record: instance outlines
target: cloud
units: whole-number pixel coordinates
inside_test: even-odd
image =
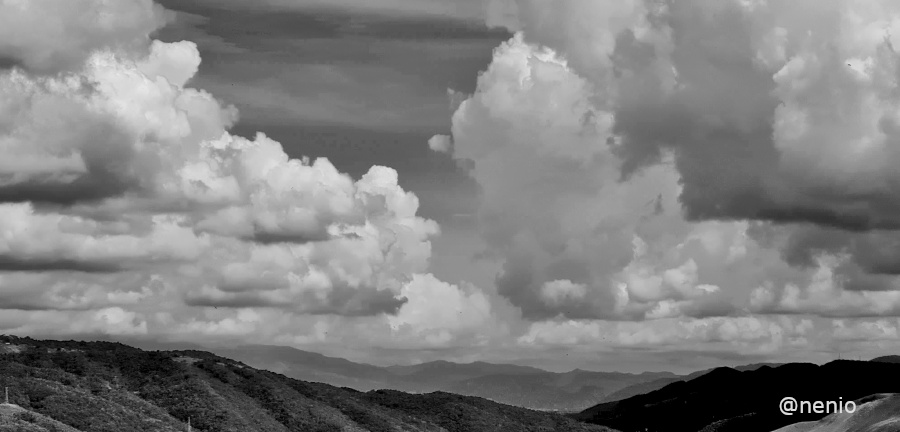
[[[20,1],[8,0],[2,4],[5,13],[0,18],[0,58],[8,58],[36,72],[54,72],[76,68],[97,49],[112,48],[129,50],[142,48],[148,41],[148,35],[165,24],[171,17],[162,7],[149,0],[127,0],[112,2],[100,2],[92,0],[48,0]]]
[[[233,8],[256,8],[286,10],[303,10],[327,8],[388,15],[395,17],[439,17],[457,19],[478,22],[483,19],[487,6],[483,0],[456,0],[452,4],[441,0],[268,0],[258,1],[236,0],[227,0],[227,4]],[[216,0],[220,4],[223,0]]]
[[[436,152],[448,153],[452,152],[452,137],[444,135],[437,135],[428,140],[428,144],[430,149]]]
[[[671,164],[661,164],[642,171],[626,182],[620,182],[621,161],[610,142],[614,140],[614,113],[593,100],[597,88],[574,71],[568,62],[552,50],[527,43],[520,34],[496,50],[493,64],[481,75],[476,93],[460,105],[453,118],[453,157],[474,162],[470,173],[483,189],[479,223],[492,256],[500,256],[504,268],[497,278],[498,292],[520,308],[528,319],[548,319],[560,314],[574,319],[595,318],[641,319],[648,316],[728,314],[716,284],[699,278],[696,259],[726,263],[729,254],[686,246],[707,227],[684,221],[677,202],[680,190],[678,173]],[[733,237],[722,241],[731,242],[741,240]],[[723,228],[741,230],[740,226]]]
[[[146,227],[133,226],[131,232],[122,233],[116,232],[128,228],[123,221],[119,224],[60,214],[46,214],[36,211],[31,204],[9,204],[0,206],[0,222],[8,232],[0,241],[0,270],[81,270],[89,272],[118,271],[144,263],[190,261],[197,259],[209,244],[209,239],[195,235],[191,229],[179,225],[177,217],[156,216],[146,219]]]
[[[835,276],[835,270],[843,260],[837,257],[822,257],[817,260],[817,266],[808,285],[804,287],[793,284],[787,284],[779,289],[771,285],[760,287],[752,292],[752,303],[757,312],[780,313],[814,314],[819,316],[838,317],[854,317],[895,316],[900,314],[900,291],[893,290],[885,291],[853,291],[842,288],[843,279]]]
[[[855,2],[818,2],[814,16],[803,13],[805,2],[773,1],[764,3],[687,1],[669,4],[647,1],[617,2],[566,2],[563,8],[526,0],[517,1],[516,28],[523,31],[527,40],[550,47],[567,59],[574,69],[602,91],[597,98],[615,110],[615,135],[620,139],[625,177],[658,161],[671,149],[685,188],[679,196],[689,219],[755,219],[782,222],[809,222],[854,230],[897,227],[892,165],[895,117],[898,104],[890,89],[895,88],[898,9],[892,2],[880,1],[864,7]],[[591,27],[585,24],[615,20],[615,25]]]
[[[504,266],[497,279],[499,293],[521,308],[526,319],[645,319],[728,316],[745,312],[814,314],[824,316],[887,316],[899,313],[892,305],[896,289],[896,194],[892,147],[896,114],[897,32],[900,10],[887,0],[866,4],[832,1],[816,5],[815,18],[801,12],[813,4],[784,1],[746,2],[569,1],[554,3],[526,0],[492,1],[488,22],[519,33],[495,51],[493,63],[480,78],[476,92],[458,108],[453,118],[452,154],[459,161],[473,161],[472,177],[484,188],[479,221],[491,252]],[[560,290],[565,279],[572,289]]]
[[[576,346],[607,350],[626,349],[662,349],[674,347],[685,350],[727,349],[745,354],[773,352],[786,348],[805,348],[809,342],[807,338],[815,333],[815,326],[810,319],[778,317],[747,317],[722,317],[699,319],[665,319],[642,322],[623,322],[592,320],[539,321],[531,324],[527,332],[517,340],[520,345],[550,347]]]
[[[228,133],[239,113],[207,92],[190,87],[202,59],[194,42],[164,43],[149,38],[168,14],[149,2],[45,2],[0,3],[0,22],[32,25],[22,38],[2,38],[1,51],[22,63],[0,74],[0,135],[0,253],[0,306],[4,311],[3,328],[30,333],[76,332],[118,335],[168,335],[180,331],[194,335],[239,335],[261,330],[259,317],[278,316],[290,325],[296,317],[330,316],[375,320],[388,330],[385,314],[418,325],[417,311],[434,309],[437,297],[490,317],[491,307],[480,293],[441,282],[430,275],[431,239],[441,232],[436,222],[418,216],[419,198],[401,188],[396,170],[375,165],[357,180],[338,171],[327,159],[290,159],[280,144],[261,133],[249,139]],[[473,331],[448,319],[407,332],[410,341],[428,335]],[[32,30],[46,27],[47,34]]]
[[[496,325],[491,303],[488,297],[474,286],[460,287],[445,283],[430,275],[417,275],[403,289],[402,294],[411,300],[400,308],[396,316],[387,317],[393,332],[403,335],[417,335],[414,339],[424,340],[430,347],[445,347],[464,338],[486,341],[489,333],[488,328]]]
[[[897,341],[900,337],[900,329],[898,329],[898,321],[894,319],[881,319],[877,320],[835,320],[832,324],[835,338],[839,340],[852,341],[876,342],[887,341]]]
[[[897,120],[895,35],[900,11],[890,2],[724,1],[509,1],[490,4],[491,22],[520,32],[497,48],[473,95],[452,94],[452,132],[429,140],[431,150],[447,153],[468,170],[483,192],[476,221],[486,247],[482,257],[498,268],[495,287],[441,281],[431,270],[432,242],[441,227],[419,215],[419,198],[403,189],[395,169],[375,165],[354,179],[323,158],[289,158],[280,144],[262,133],[244,137],[229,132],[239,118],[237,110],[193,85],[202,60],[195,43],[151,40],[168,14],[147,1],[0,2],[0,78],[0,330],[35,335],[102,334],[143,338],[263,342],[348,351],[374,351],[426,358],[437,354],[585,352],[715,352],[721,358],[792,356],[870,340],[893,347],[898,311],[894,124]],[[447,4],[384,2],[369,6],[345,3],[341,7],[445,14]],[[28,37],[3,37],[5,30]]]

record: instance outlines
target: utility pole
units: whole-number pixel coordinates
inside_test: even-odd
[[[8,405],[9,405],[9,400],[8,387],[5,387],[5,404]]]
[[[188,423],[188,427],[187,431],[190,432],[191,432],[191,418],[189,417]]]

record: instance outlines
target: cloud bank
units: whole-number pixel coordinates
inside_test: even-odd
[[[299,334],[329,319],[366,322],[380,337],[408,344],[446,345],[491,316],[491,307],[482,294],[440,281],[428,272],[432,238],[441,232],[436,223],[418,216],[418,197],[400,188],[396,170],[376,165],[358,180],[340,172],[326,159],[290,159],[280,144],[260,133],[250,139],[228,133],[238,118],[237,110],[190,84],[202,60],[194,42],[162,43],[149,36],[167,21],[168,12],[148,0],[108,1],[90,0],[66,1],[0,2],[0,55],[12,65],[0,72],[0,150],[4,155],[0,170],[0,332],[211,337],[259,334]],[[431,314],[450,304],[458,311],[434,321]]]
[[[500,269],[492,286],[439,280],[431,269],[432,241],[442,232],[436,223],[418,215],[419,198],[400,187],[397,171],[381,165],[354,179],[323,158],[291,158],[263,132],[246,138],[229,132],[239,119],[238,110],[192,84],[202,61],[193,41],[165,43],[151,39],[170,14],[148,0],[0,2],[0,273],[0,332],[243,341],[401,353],[407,357],[475,359],[566,351],[587,361],[597,354],[690,351],[805,359],[847,345],[873,351],[896,347],[900,311],[897,162],[900,7],[889,1],[603,0],[497,0],[484,3],[488,24],[511,28],[517,35],[497,48],[474,93],[455,101],[451,134],[434,136],[426,145],[468,168],[483,192],[476,224],[486,246],[480,256]]]
[[[472,166],[471,174],[484,189],[478,222],[487,244],[486,254],[503,266],[496,279],[498,293],[520,309],[532,327],[519,342],[567,341],[576,346],[622,335],[622,326],[636,325],[652,340],[698,340],[692,326],[724,325],[726,329],[758,321],[784,335],[802,317],[818,328],[836,317],[865,325],[897,314],[897,203],[900,196],[895,170],[897,140],[900,10],[893,2],[704,1],[579,1],[495,0],[487,23],[516,31],[516,36],[495,50],[492,64],[479,78],[478,89],[455,112],[451,137],[435,137],[428,145]],[[834,329],[825,328],[813,345],[826,350]],[[671,319],[689,326],[685,334],[672,336]]]

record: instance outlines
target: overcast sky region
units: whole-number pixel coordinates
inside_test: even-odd
[[[284,345],[384,366],[436,360],[520,363],[553,370],[692,371],[713,366],[874,356],[900,353],[900,8],[893,0],[0,0],[0,334],[148,342]]]

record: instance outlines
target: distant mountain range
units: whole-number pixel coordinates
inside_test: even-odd
[[[867,361],[836,361],[820,366],[812,364],[760,364],[734,368],[719,368],[683,376],[668,374],[626,374],[577,371],[556,374],[530,367],[477,362],[468,364],[435,362],[412,366],[377,367],[281,347],[257,346],[234,349],[244,357],[260,358],[292,373],[370,385],[386,381],[422,389],[430,386],[475,387],[471,392],[495,392],[496,398],[536,400],[548,404],[551,398],[539,392],[585,398],[593,391],[607,392],[605,398],[626,398],[598,404],[580,412],[565,415],[516,407],[481,398],[438,391],[417,394],[387,389],[363,391],[292,378],[272,371],[258,369],[248,363],[201,350],[146,351],[112,342],[42,341],[0,335],[0,387],[9,387],[11,405],[0,405],[0,432],[100,432],[183,431],[189,418],[196,432],[389,432],[617,432],[900,432],[900,396],[891,393],[900,385],[900,364],[894,356]],[[800,401],[857,401],[855,412],[783,415],[779,409],[780,400],[788,395]]]
[[[576,370],[560,374],[528,366],[480,362],[464,363],[437,361],[414,365],[381,367],[282,346],[252,345],[227,348],[192,345],[164,345],[147,345],[146,349],[181,350],[188,349],[205,350],[240,361],[257,368],[278,372],[292,378],[367,391],[378,389],[388,389],[414,393],[425,393],[438,391],[485,398],[496,402],[538,410],[569,412],[579,412],[598,403],[614,401],[654,391],[674,382],[692,379],[712,371],[708,369],[681,376],[670,372],[646,372],[638,374]],[[778,366],[774,363],[761,363],[736,367],[737,370],[751,370],[764,366]]]
[[[615,432],[603,426],[585,424],[566,416],[504,405],[483,399],[440,392],[418,395],[388,390],[365,392],[297,380],[272,372],[255,369],[238,361],[200,351],[145,351],[121,344],[105,342],[41,341],[0,336],[0,387],[9,387],[11,405],[0,405],[0,432],[171,432],[187,430],[188,419],[196,432],[570,432]]]
[[[478,362],[464,364],[440,361],[408,366],[379,367],[285,347],[255,345],[226,349],[210,348],[217,354],[238,360],[257,368],[274,371],[296,379],[323,383],[365,391],[376,389],[390,389],[414,393],[425,393],[439,391],[485,398],[506,404],[541,410],[579,411],[598,403],[648,392],[684,378],[669,372],[650,372],[638,374],[576,370],[564,373],[555,373],[527,366]]]

